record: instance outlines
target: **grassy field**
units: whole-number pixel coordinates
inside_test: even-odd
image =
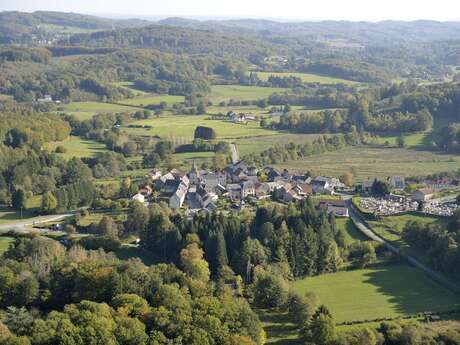
[[[420,215],[406,214],[402,215],[383,217],[377,221],[368,221],[374,231],[383,238],[390,242],[396,247],[404,251],[408,255],[414,256],[421,261],[427,263],[427,259],[425,254],[413,248],[402,239],[401,236],[402,231],[408,221],[418,221],[424,224],[429,224],[437,222],[442,222],[443,220],[437,217]]]
[[[14,210],[10,208],[6,208],[2,207],[1,209],[0,207],[0,224],[10,223],[11,222],[20,221],[21,219],[21,215],[19,211]],[[24,211],[23,212],[23,218],[28,218],[32,216],[32,215]]]
[[[47,145],[47,149],[54,151],[57,146],[63,146],[68,152],[60,154],[64,159],[69,159],[73,157],[85,158],[94,156],[97,152],[101,152],[107,149],[106,148],[105,145],[88,139],[83,139],[79,137],[72,136],[64,141],[51,143]]]
[[[278,311],[274,310],[262,310],[258,309],[260,310],[256,310],[258,316],[262,323],[264,329],[267,335],[267,344],[276,345],[302,345],[302,342],[298,338],[298,330],[296,325],[291,318],[287,312]]]
[[[218,139],[233,139],[243,137],[250,137],[264,135],[276,135],[277,132],[260,128],[259,123],[255,121],[249,122],[246,124],[238,124],[221,120],[211,120],[209,115],[168,115],[157,118],[154,118],[146,120],[142,120],[131,123],[131,125],[146,125],[154,127],[149,129],[124,127],[123,130],[130,134],[145,136],[159,136],[163,138],[168,138],[177,143],[185,142],[189,142],[193,140],[194,132],[197,126],[207,126],[215,129]]]
[[[312,141],[318,137],[318,134],[291,134],[282,132],[270,131],[270,135],[261,136],[255,137],[239,138],[236,142],[240,155],[245,155],[251,153],[258,153],[276,145],[282,145],[291,143],[300,144],[304,144]]]
[[[430,133],[426,132],[422,133],[418,133],[407,135],[404,136],[404,140],[406,148],[422,148],[426,146],[426,140],[427,142],[430,138]],[[378,138],[378,142],[382,144],[386,143],[387,142],[391,145],[396,145],[397,136],[383,136]]]
[[[291,161],[279,165],[292,170],[299,171],[305,171],[310,170],[314,174],[324,174],[330,176],[339,176],[346,172],[353,171],[356,181],[361,181],[368,178],[384,178],[393,175],[409,176],[424,175],[447,171],[455,171],[460,169],[460,160],[457,155],[439,154],[433,152],[417,150],[408,148],[375,148],[367,146],[360,147],[350,147],[337,151],[319,154],[307,157],[303,160],[299,161]]]
[[[0,239],[0,257],[9,247],[10,243],[12,243],[15,239],[12,237],[5,236],[1,236]]]
[[[166,95],[154,95],[148,94],[139,97],[124,99],[116,102],[119,104],[142,107],[153,104],[160,104],[161,102],[165,102],[169,104],[184,102],[185,98],[184,96]]]
[[[337,228],[340,228],[345,230],[346,234],[346,241],[347,243],[351,243],[357,241],[364,241],[369,239],[363,234],[363,233],[358,230],[352,221],[348,218],[336,218],[336,222]]]
[[[288,72],[255,72],[261,80],[266,81],[271,75],[279,77],[285,77],[292,76],[300,78],[304,82],[309,83],[332,84],[357,84],[357,82],[349,80],[337,78],[306,73]]]
[[[431,280],[420,271],[415,268],[403,265],[348,271],[308,278],[294,282],[292,285],[294,289],[301,293],[312,291],[318,295],[322,303],[330,309],[337,322],[374,320],[378,318],[391,317],[402,317],[426,311],[444,311],[454,309],[459,306],[460,297]]]
[[[212,102],[217,103],[224,101],[228,102],[230,99],[243,101],[244,100],[256,100],[266,98],[272,94],[278,92],[283,92],[287,89],[279,88],[263,87],[251,86],[229,85],[214,85],[211,89],[211,93],[207,96]]]
[[[128,106],[110,103],[94,102],[71,102],[71,103],[63,105],[62,109],[64,112],[72,114],[81,120],[85,120],[90,118],[99,113],[113,113],[130,112],[134,112],[142,108],[132,106]]]

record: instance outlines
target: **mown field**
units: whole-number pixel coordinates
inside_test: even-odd
[[[185,98],[184,96],[166,95],[156,95],[148,94],[139,97],[124,99],[116,102],[116,103],[125,105],[143,107],[154,104],[159,104],[163,102],[170,104],[184,102]]]
[[[217,139],[233,139],[243,137],[248,137],[268,135],[276,135],[277,132],[261,128],[257,121],[250,121],[246,124],[243,123],[239,124],[221,120],[212,120],[209,115],[167,115],[146,120],[141,120],[129,124],[132,125],[145,125],[153,127],[149,129],[143,128],[135,128],[123,127],[123,130],[130,134],[145,136],[159,136],[165,139],[169,138],[175,141],[181,141],[188,142],[193,140],[194,132],[197,126],[205,126],[213,128],[216,131]]]
[[[370,178],[385,178],[392,175],[410,176],[425,175],[447,171],[455,171],[460,169],[460,158],[454,155],[444,154],[408,148],[376,148],[368,146],[362,146],[358,147],[349,147],[338,151],[328,152],[307,157],[303,160],[286,162],[278,166],[298,171],[310,171],[314,174],[322,174],[330,176],[339,176],[346,172],[352,171],[356,181],[360,181]]]
[[[283,77],[287,77],[292,76],[300,78],[304,82],[309,83],[332,84],[358,84],[358,82],[344,79],[325,76],[315,74],[294,72],[255,72],[261,80],[266,81],[271,76]]]
[[[90,118],[99,113],[112,113],[131,112],[135,112],[142,108],[137,107],[133,106],[128,106],[110,103],[96,102],[72,102],[59,108],[64,112],[72,114],[79,119],[82,120],[90,119]]]
[[[68,151],[58,154],[65,159],[69,159],[73,157],[84,158],[88,158],[94,156],[97,152],[101,152],[107,149],[104,144],[74,136],[72,136],[67,139],[61,142],[57,142],[49,143],[46,147],[48,150],[53,151],[59,146],[63,147]]]
[[[330,309],[335,318],[336,322],[359,321],[373,320],[378,318],[407,316],[426,311],[445,311],[457,308],[460,302],[460,297],[431,280],[419,270],[410,266],[401,265],[341,272],[303,279],[293,283],[292,287],[300,293],[311,291],[315,292],[323,303]]]
[[[340,228],[345,230],[346,234],[346,241],[347,243],[351,243],[357,241],[363,241],[368,240],[368,238],[358,230],[350,218],[336,218],[336,222],[337,228]]]
[[[279,88],[263,87],[251,86],[229,85],[213,85],[210,93],[207,98],[216,104],[223,101],[227,102],[232,99],[241,101],[248,100],[258,100],[264,98],[266,98],[272,94],[278,92],[285,92],[287,89]]]

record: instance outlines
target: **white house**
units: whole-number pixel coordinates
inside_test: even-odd
[[[169,202],[169,207],[173,209],[177,209],[183,206],[188,189],[188,185],[184,184],[185,183],[180,183],[177,189],[174,194],[170,197]]]
[[[134,201],[137,201],[143,203],[145,202],[145,198],[143,194],[139,193],[138,193],[132,197],[133,202]]]
[[[52,96],[50,95],[45,95],[43,98],[39,98],[38,97],[37,102],[42,103],[48,103],[53,102]]]

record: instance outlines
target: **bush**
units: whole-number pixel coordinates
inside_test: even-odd
[[[195,139],[212,140],[216,138],[216,134],[213,128],[201,126],[199,126],[195,129],[194,136]]]
[[[56,153],[58,153],[62,154],[67,153],[67,149],[65,147],[61,146],[57,146],[55,150]]]

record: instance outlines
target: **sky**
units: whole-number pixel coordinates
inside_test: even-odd
[[[30,12],[37,10],[49,10],[111,16],[133,17],[150,16],[158,16],[162,17],[173,16],[213,18],[265,18],[285,20],[364,20],[368,21],[389,20],[410,20],[427,19],[444,21],[449,20],[460,20],[460,0],[328,0],[167,0],[112,0],[108,1],[94,0],[0,0],[0,10],[13,10]]]

